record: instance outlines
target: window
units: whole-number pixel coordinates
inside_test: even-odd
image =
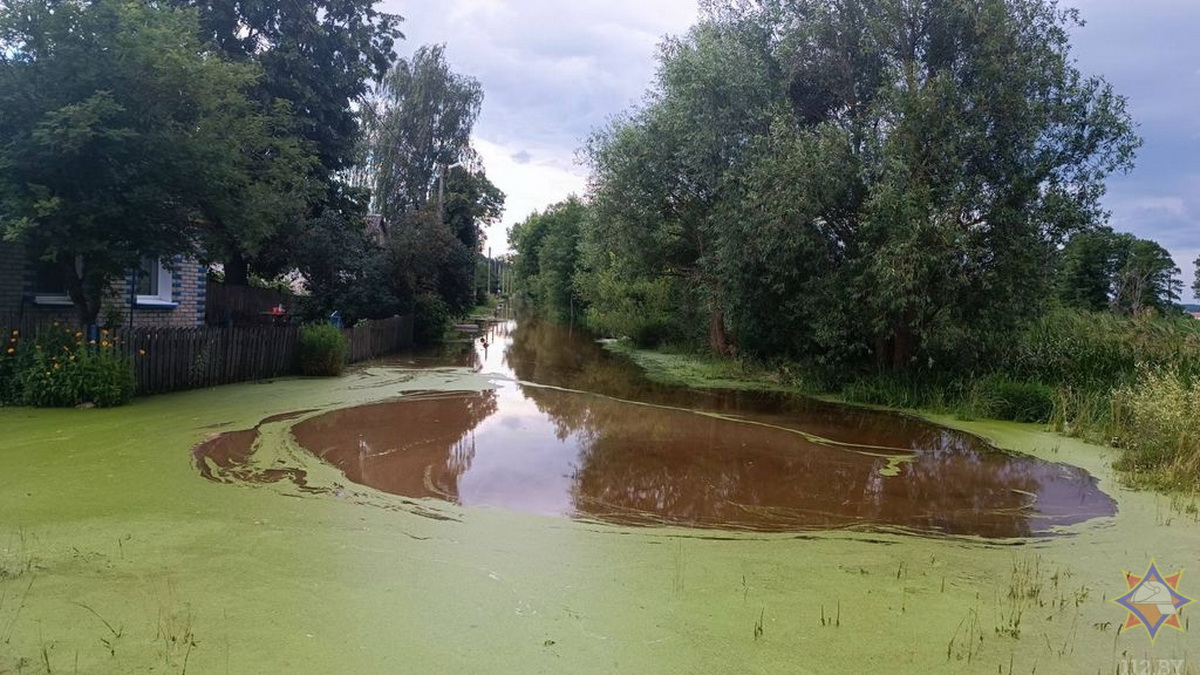
[[[165,268],[160,260],[152,258],[143,258],[140,267],[136,272],[134,282],[137,306],[173,306],[172,297],[172,278],[170,272]]]
[[[36,271],[34,291],[36,295],[68,295],[62,269],[57,262],[39,261],[36,264]]]
[[[58,262],[38,260],[33,263],[34,267],[33,302],[39,305],[68,305],[72,304],[69,296],[63,271]]]

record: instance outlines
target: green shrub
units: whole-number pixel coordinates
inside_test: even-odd
[[[347,341],[343,332],[337,327],[327,323],[304,325],[301,330],[299,346],[300,368],[302,374],[314,376],[337,376],[343,372],[347,357]]]
[[[83,349],[79,354],[76,362],[81,383],[81,397],[84,402],[89,402],[99,407],[115,407],[130,402],[136,392],[136,378],[132,364],[128,359],[114,350],[96,349]]]
[[[1058,310],[1045,315],[1008,346],[997,369],[1022,379],[1054,383],[1073,387],[1106,391],[1128,384],[1137,378],[1139,364],[1176,369],[1184,377],[1200,377],[1200,322],[1190,318],[1143,316],[1134,318],[1082,311]]]
[[[1046,423],[1054,416],[1056,403],[1056,394],[1053,388],[1042,383],[1017,381],[996,373],[975,382],[971,390],[969,409],[977,415],[990,418],[1023,422]]]
[[[135,395],[136,383],[132,362],[119,351],[117,341],[103,331],[99,342],[85,343],[83,333],[56,327],[38,334],[33,340],[15,341],[11,339],[5,355],[9,362],[5,367],[10,373],[7,389],[8,403],[29,405],[37,407],[70,407],[88,403],[101,407],[112,407],[128,403]]]
[[[434,293],[422,293],[416,297],[414,309],[414,325],[413,332],[414,340],[417,344],[426,345],[442,341],[449,327],[451,316],[450,308],[442,298]]]
[[[1200,384],[1183,377],[1178,369],[1142,367],[1136,382],[1117,390],[1113,396],[1117,419],[1115,439],[1125,452],[1115,466],[1130,473],[1136,482],[1174,489],[1195,490],[1200,483]]]
[[[20,394],[17,380],[18,368],[18,351],[19,331],[14,330],[4,341],[3,349],[0,353],[0,406],[15,405],[19,403]]]

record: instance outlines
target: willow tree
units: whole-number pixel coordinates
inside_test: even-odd
[[[1130,168],[1138,141],[1122,100],[1103,79],[1081,75],[1070,56],[1069,30],[1078,17],[1047,0],[852,0],[844,2],[812,0],[800,3],[788,40],[793,76],[790,88],[802,135],[831,132],[844,139],[860,185],[847,186],[857,196],[833,233],[840,252],[829,277],[833,292],[850,297],[864,319],[851,327],[859,332],[878,362],[899,370],[913,364],[919,355],[969,353],[988,335],[1003,334],[1040,309],[1051,294],[1055,251],[1068,234],[1097,225],[1106,216],[1099,203],[1108,173]],[[844,313],[827,312],[823,323],[845,326]]]
[[[383,80],[366,111],[368,155],[367,159],[373,176],[376,209],[390,223],[398,223],[412,213],[428,205],[439,205],[435,200],[451,166],[474,159],[475,154],[471,146],[471,133],[481,111],[484,96],[482,87],[475,78],[453,72],[446,60],[444,45],[422,46],[411,58],[398,61]]]
[[[785,102],[781,71],[772,54],[770,28],[745,17],[736,17],[728,21],[706,20],[680,39],[668,39],[662,46],[656,84],[642,107],[616,121],[593,137],[587,147],[593,170],[591,201],[597,218],[591,249],[592,282],[583,284],[594,315],[607,329],[625,323],[602,318],[633,312],[645,315],[647,340],[699,337],[703,325],[712,350],[727,353],[725,280],[717,272],[720,239],[726,224],[722,211],[740,198],[734,178],[758,139],[768,131],[773,117],[783,111]]]
[[[378,88],[364,113],[367,133],[365,141],[366,173],[373,177],[375,208],[382,215],[394,261],[393,279],[398,297],[421,300],[424,306],[437,305],[457,314],[473,307],[475,266],[481,250],[482,226],[500,217],[505,195],[490,182],[471,144],[471,134],[481,110],[484,93],[477,79],[454,72],[446,60],[443,45],[421,47],[411,58],[398,61]]]
[[[598,206],[600,238],[621,251],[619,237],[637,240],[640,251],[619,255],[656,278],[689,273],[687,287],[704,289],[709,306],[733,313],[726,322],[743,348],[761,352],[792,351],[840,363],[868,363],[899,370],[935,359],[972,359],[982,341],[1014,329],[1052,297],[1056,249],[1069,234],[1096,226],[1107,216],[1099,204],[1108,174],[1130,168],[1138,142],[1123,100],[1103,79],[1081,75],[1070,56],[1069,33],[1078,16],[1048,0],[788,0],[749,2],[710,2],[707,18],[690,36],[736,34],[747,52],[721,46],[702,68],[689,50],[664,50],[662,70],[682,77],[662,78],[644,110],[600,142],[594,176]]]

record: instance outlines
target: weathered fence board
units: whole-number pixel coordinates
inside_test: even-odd
[[[121,328],[104,334],[134,362],[138,395],[155,394],[299,374],[299,326],[249,326],[245,327],[200,327],[186,328],[152,327]],[[413,320],[411,315],[361,323],[345,331],[348,343],[348,360],[353,363],[383,356],[410,347],[412,343]],[[20,316],[0,314],[0,334],[10,335],[12,330],[19,330],[25,337],[50,328],[48,324],[22,320]]]
[[[209,280],[206,285],[205,300],[206,324],[216,326],[254,326],[271,324],[275,319],[271,312],[276,306],[282,306],[289,316],[295,311],[296,296],[282,291],[242,286],[230,286]]]

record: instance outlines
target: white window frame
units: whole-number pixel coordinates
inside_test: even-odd
[[[154,293],[146,295],[136,294],[135,299],[136,305],[140,307],[176,307],[177,303],[173,302],[172,295],[173,277],[160,258],[155,260],[158,267],[157,286]]]

